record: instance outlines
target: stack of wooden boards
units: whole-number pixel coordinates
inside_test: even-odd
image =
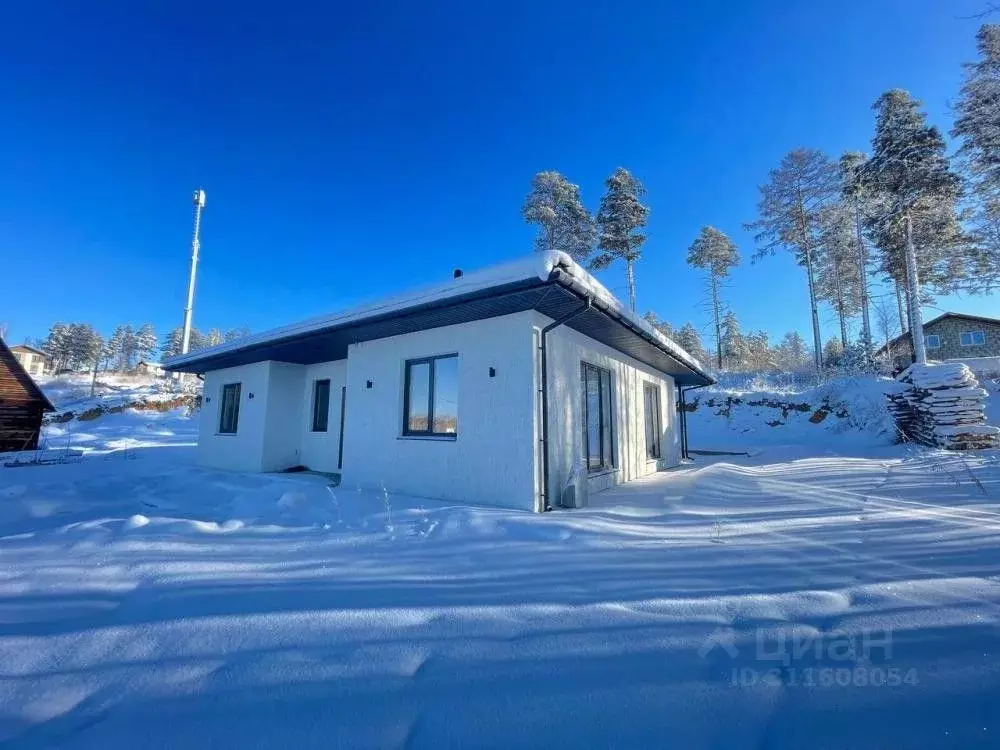
[[[972,371],[962,363],[935,363],[931,364],[913,364],[896,378],[905,387],[898,392],[888,395],[890,410],[903,437],[923,444],[953,450],[965,450],[997,447],[1000,428],[986,424],[985,407],[988,392],[982,388]]]

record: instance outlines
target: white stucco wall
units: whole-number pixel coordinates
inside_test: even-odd
[[[318,471],[336,471],[339,432],[340,394],[346,371],[346,360],[308,366],[268,361],[206,373],[199,439],[199,461],[205,465],[241,471],[279,471],[301,464]],[[311,433],[312,386],[315,379],[331,378],[330,430],[326,433]],[[236,434],[219,434],[219,411],[223,384],[241,383],[240,409]]]
[[[316,471],[334,472],[338,470],[338,454],[340,431],[341,399],[342,387],[346,384],[347,360],[339,360],[305,367],[303,390],[301,397],[302,402],[301,433],[301,463]],[[314,387],[315,380],[330,379],[330,396],[328,430],[324,432],[312,432],[312,422]]]
[[[306,366],[271,361],[267,390],[263,396],[266,402],[263,449],[261,463],[262,471],[280,471],[303,463],[300,449],[302,436],[303,388]],[[262,395],[256,394],[255,400]]]
[[[344,487],[386,487],[389,491],[465,503],[532,509],[534,501],[533,376],[531,312],[511,315],[351,345],[348,356],[343,478]],[[402,438],[404,365],[407,359],[458,353],[458,436],[454,439]],[[489,377],[489,367],[495,367],[495,377]]]
[[[205,373],[199,435],[198,460],[205,465],[220,468],[243,471],[263,471],[263,456],[266,410],[266,396],[271,366],[271,362],[261,362],[248,365]],[[223,386],[229,383],[241,383],[241,392],[237,430],[235,434],[219,434],[219,409],[221,405]],[[250,393],[254,393],[254,399],[249,398]]]
[[[593,492],[655,472],[658,468],[677,465],[680,461],[680,436],[676,402],[676,391],[673,379],[638,361],[563,325],[547,334],[550,415],[549,436],[550,505],[557,506],[561,492],[575,463],[584,457],[581,361],[611,371],[614,423],[615,470],[590,477],[587,488]],[[646,382],[660,384],[661,456],[660,462],[646,459],[644,394],[643,388]],[[541,327],[552,321],[536,313],[536,326]]]

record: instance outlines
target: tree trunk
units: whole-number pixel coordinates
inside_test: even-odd
[[[718,281],[714,271],[711,275],[712,296],[717,350],[717,366],[720,371],[723,367],[721,337],[720,308],[718,294]]]
[[[900,283],[897,281],[895,284],[895,292],[898,310],[899,323],[901,335],[907,333],[907,317],[904,312],[902,291]]]
[[[806,265],[812,321],[814,344],[814,361],[817,372],[821,371],[823,366],[821,337],[817,302],[815,292],[815,287],[811,249],[807,246],[805,250]]]
[[[628,287],[630,309],[634,314],[636,307],[635,282],[634,274],[633,260],[626,260],[626,268]]]
[[[858,256],[861,304],[862,310],[862,336],[865,353],[866,365],[871,366],[874,356],[870,315],[870,305],[867,278],[867,252],[863,237],[861,221],[861,213],[859,207],[855,204],[855,218],[859,257]]]
[[[834,270],[835,293],[837,300],[837,313],[838,315],[843,349],[846,351],[848,344],[848,339],[846,321],[846,315],[844,302],[842,282],[839,264],[835,259],[833,264]]]
[[[908,211],[904,217],[904,221],[906,241],[906,263],[908,282],[908,304],[912,344],[916,363],[925,364],[927,360],[919,298],[920,294],[916,254],[912,234],[912,221]]]

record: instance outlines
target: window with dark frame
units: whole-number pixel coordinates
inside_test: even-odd
[[[220,407],[220,411],[219,434],[236,434],[238,428],[239,406],[241,391],[241,383],[223,384]]]
[[[330,391],[330,379],[323,379],[314,381],[312,424],[312,432],[327,432],[329,419]]]
[[[403,436],[440,436],[457,437],[458,401],[458,354],[440,356],[409,360],[405,364]]]
[[[644,398],[646,445],[647,459],[661,459],[661,440],[662,432],[661,423],[660,386],[652,383],[644,383]]]
[[[581,373],[584,419],[584,453],[588,470],[592,472],[614,468],[614,445],[611,392],[611,372],[587,363],[581,363]]]

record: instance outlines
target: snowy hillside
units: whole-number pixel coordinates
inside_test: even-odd
[[[846,455],[865,455],[866,451],[895,443],[895,429],[886,406],[885,393],[898,387],[892,379],[869,377],[845,377],[819,386],[797,390],[767,391],[726,390],[715,387],[692,391],[688,397],[689,444],[692,450],[739,451],[756,455],[764,451],[770,458],[835,454]]]
[[[112,412],[48,427],[51,437],[89,450],[73,463],[0,469],[0,744],[25,748],[330,747],[636,747],[735,748],[995,748],[1000,642],[1000,465],[995,454],[960,456],[891,445],[886,435],[868,437],[849,421],[873,418],[854,397],[855,415],[809,423],[810,411],[790,409],[779,427],[754,422],[752,413],[783,413],[745,393],[745,401],[693,411],[693,441],[731,435],[735,445],[763,445],[757,457],[699,457],[694,466],[661,473],[593,497],[590,509],[541,515],[443,504],[384,491],[364,492],[311,475],[251,475],[205,469],[193,464],[197,419],[184,408]],[[67,385],[60,405],[85,411],[96,405]],[[135,399],[144,385],[101,397]]]
[[[57,411],[46,416],[41,447],[51,450],[68,449],[85,453],[110,451],[153,445],[195,445],[197,440],[197,405],[200,394],[200,381],[194,380],[181,384],[171,379],[113,375],[101,375],[92,391],[91,377],[86,374],[38,378],[39,383]]]

